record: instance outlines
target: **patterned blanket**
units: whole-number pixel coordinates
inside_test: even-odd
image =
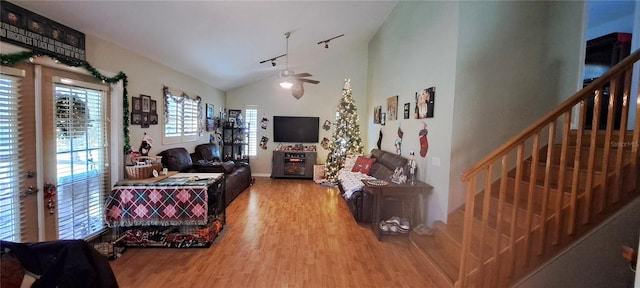
[[[191,180],[187,181],[182,178],[168,178],[157,183],[147,184],[116,185],[112,190],[106,202],[105,211],[107,225],[111,227],[121,226],[176,225],[207,225],[208,186],[216,180],[206,179],[195,181]]]
[[[360,190],[364,187],[362,180],[369,179],[375,179],[377,178],[358,172],[351,172],[350,169],[342,169],[338,171],[338,180],[341,184],[344,190],[343,198],[350,199],[353,193]]]

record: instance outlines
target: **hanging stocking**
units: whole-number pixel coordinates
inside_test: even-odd
[[[381,144],[383,135],[382,130],[380,130],[379,135],[379,137],[377,143],[377,147],[380,151],[381,149]]]
[[[263,129],[267,129],[268,124],[269,120],[269,119],[264,116],[263,117],[261,121],[261,128]]]
[[[261,140],[259,145],[261,148],[266,150],[267,149],[267,145],[269,138],[265,136],[262,136]]]
[[[424,127],[419,132],[420,152],[421,157],[425,157],[427,154],[428,148],[429,146],[427,136],[428,132],[426,123],[423,123]]]

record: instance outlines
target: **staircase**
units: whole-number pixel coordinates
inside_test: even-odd
[[[435,267],[434,275],[441,275],[435,282],[441,287],[508,287],[559,253],[640,194],[640,160],[638,151],[640,147],[640,101],[631,102],[630,94],[633,64],[640,60],[640,51],[636,51],[605,74],[574,95],[539,121],[468,169],[461,177],[467,188],[466,204],[448,215],[447,224],[439,221],[434,222],[434,236],[410,235],[412,247],[421,258],[431,264],[424,267]],[[633,122],[633,130],[623,129]],[[635,117],[630,116],[631,108],[635,113]]]

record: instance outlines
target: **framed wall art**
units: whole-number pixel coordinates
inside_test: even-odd
[[[140,113],[142,112],[141,103],[141,98],[137,97],[132,97],[132,112],[136,113]]]
[[[131,124],[134,125],[139,125],[141,122],[141,117],[142,117],[140,113],[131,113]]]
[[[158,115],[154,113],[155,114],[149,114],[149,124],[152,125],[157,125],[158,123]]]
[[[143,113],[147,113],[151,112],[151,97],[146,95],[140,95],[141,101],[141,109]]]
[[[382,110],[382,106],[378,106],[374,107],[374,114],[373,118],[374,124],[380,124]]]
[[[416,92],[415,98],[416,102],[415,113],[415,119],[431,118],[434,117],[435,97],[436,87],[429,87],[431,88],[424,89],[420,91]]]
[[[228,112],[228,119],[231,120],[229,119],[234,119],[234,123],[235,121],[235,120],[240,113],[241,115],[241,110],[235,110],[229,109]]]
[[[386,113],[381,113],[381,115],[380,124],[384,126],[385,124],[386,126]]]
[[[149,114],[147,113],[142,113],[142,119],[140,123],[142,129],[143,128],[148,128],[150,124],[149,118]]]
[[[398,95],[390,97],[387,100],[387,119],[385,120],[397,120],[398,102]]]
[[[410,103],[405,103],[404,106],[404,119],[409,119],[410,115]]]
[[[213,119],[214,117],[214,105],[206,103],[206,119]]]
[[[150,113],[153,114],[157,114],[157,104],[156,100],[151,100],[150,103]]]

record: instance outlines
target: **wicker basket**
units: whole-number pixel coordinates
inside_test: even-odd
[[[129,179],[135,180],[148,178],[153,177],[153,171],[155,170],[159,172],[164,168],[160,162],[161,157],[155,157],[141,156],[134,158],[134,162],[145,160],[150,160],[151,164],[141,165],[136,165],[126,166],[126,171]]]

